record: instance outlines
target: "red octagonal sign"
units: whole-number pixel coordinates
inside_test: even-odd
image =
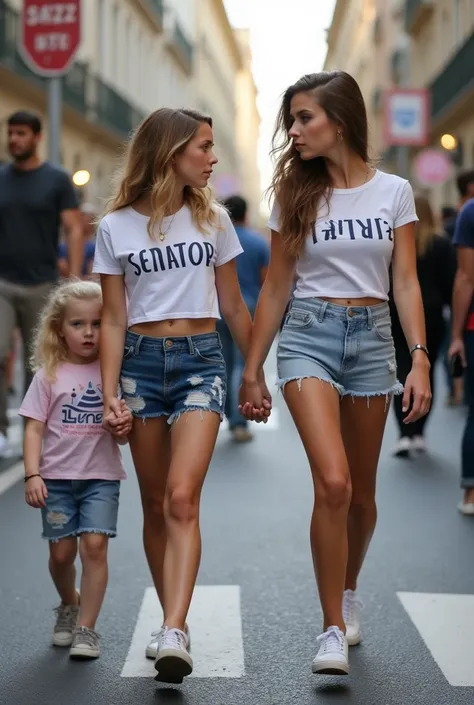
[[[71,0],[67,2],[56,2],[52,0],[24,0],[23,5],[20,38],[20,51],[25,61],[34,72],[40,75],[50,77],[61,76],[67,72],[74,58],[80,43],[80,10],[81,0]]]

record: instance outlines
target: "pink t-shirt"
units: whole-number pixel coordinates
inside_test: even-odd
[[[99,360],[89,364],[62,363],[58,366],[55,382],[49,382],[42,369],[36,373],[19,410],[21,416],[37,420],[45,423],[42,452],[40,464],[40,473],[43,479],[58,479],[81,480],[91,479],[120,480],[126,478],[118,445],[111,434],[102,428],[103,402]]]

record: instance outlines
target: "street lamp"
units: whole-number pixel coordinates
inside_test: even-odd
[[[456,137],[448,133],[443,134],[440,140],[442,147],[448,151],[454,151],[458,145],[458,141]]]
[[[89,182],[91,177],[90,172],[84,169],[82,169],[75,172],[72,178],[74,185],[81,187],[85,186]]]

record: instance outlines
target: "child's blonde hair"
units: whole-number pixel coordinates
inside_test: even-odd
[[[49,380],[54,381],[56,373],[57,366],[68,359],[68,349],[61,334],[61,330],[67,305],[73,300],[85,300],[97,299],[102,300],[102,294],[100,284],[91,281],[75,280],[69,280],[58,285],[51,293],[40,315],[39,321],[34,338],[32,355],[30,361],[33,372],[42,368]]]

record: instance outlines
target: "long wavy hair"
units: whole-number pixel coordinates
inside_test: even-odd
[[[312,93],[315,101],[324,109],[330,121],[341,129],[347,146],[368,164],[368,127],[366,110],[362,94],[356,80],[346,72],[338,70],[305,75],[285,91],[277,119],[272,145],[272,155],[277,158],[272,182],[269,190],[277,202],[280,209],[280,231],[285,249],[296,257],[302,250],[307,236],[316,220],[320,206],[324,201],[328,204],[332,193],[333,185],[325,158],[321,156],[308,160],[302,160],[289,135],[293,120],[290,114],[292,97],[300,93]]]
[[[43,369],[47,378],[51,381],[55,381],[56,371],[59,364],[68,360],[69,351],[61,332],[67,306],[73,300],[94,300],[102,301],[102,293],[100,285],[96,282],[84,280],[68,280],[59,285],[53,290],[41,312],[33,343],[33,349],[30,362],[33,371]]]
[[[173,157],[183,152],[198,130],[201,124],[206,123],[212,128],[212,119],[195,110],[162,108],[153,112],[140,124],[132,138],[125,155],[124,165],[118,176],[118,189],[116,195],[109,200],[106,209],[108,213],[128,207],[144,194],[149,193],[151,197],[152,214],[147,227],[150,238],[156,239],[156,227],[171,210],[177,187],[176,175],[173,166]],[[200,189],[186,186],[184,190],[184,200],[190,209],[193,220],[200,231],[205,235],[208,227],[217,226],[219,208],[212,198],[210,188]]]
[[[416,224],[415,231],[415,241],[417,257],[422,258],[426,253],[435,238],[440,236],[436,232],[436,223],[434,214],[429,200],[427,196],[422,194],[415,194],[415,209],[419,220]]]

